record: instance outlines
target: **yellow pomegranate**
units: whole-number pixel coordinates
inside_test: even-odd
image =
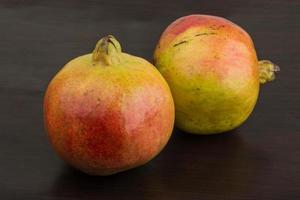
[[[256,103],[258,96],[260,84],[270,81],[274,79],[274,72],[280,69],[269,61],[258,61],[255,49],[252,41],[250,37],[242,28],[228,20],[220,17],[204,15],[190,15],[178,19],[166,28],[157,45],[154,55],[155,65],[167,81],[171,89],[175,103],[176,117],[175,123],[177,127],[187,132],[197,134],[212,134],[219,133],[231,130],[237,127],[245,121],[252,111]]]

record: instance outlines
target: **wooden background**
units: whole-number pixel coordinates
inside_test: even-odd
[[[299,53],[300,41],[300,0],[254,0],[248,1],[184,0],[134,0],[130,1],[114,0],[99,1],[93,0],[80,1],[62,0],[53,1],[31,0],[0,0],[0,179],[0,199],[60,200],[71,199],[173,199],[202,199],[206,200],[219,199],[287,200],[300,199],[300,125],[299,121],[300,107],[299,81],[300,59]],[[230,133],[212,136],[193,136],[175,130],[170,142],[160,155],[148,164],[142,167],[109,177],[91,177],[74,170],[63,163],[55,154],[51,148],[44,131],[42,115],[42,104],[44,92],[48,82],[61,67],[72,58],[90,52],[99,38],[107,34],[113,34],[118,38],[126,52],[151,60],[155,45],[163,29],[176,18],[193,13],[202,13],[223,16],[235,22],[246,29],[253,38],[259,58],[268,58],[280,65],[281,71],[275,82],[262,86],[258,103],[252,115],[245,124]]]

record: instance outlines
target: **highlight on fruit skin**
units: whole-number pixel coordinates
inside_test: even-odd
[[[80,56],[70,61],[57,73],[48,86],[44,99],[44,122],[52,146],[61,158],[74,167],[91,175],[110,175],[143,165],[153,158],[164,148],[170,137],[174,124],[175,110],[171,92],[165,80],[154,66],[145,60],[122,52],[120,44],[113,36],[109,35],[99,40],[92,54]]]
[[[228,20],[220,17],[207,15],[188,15],[180,18],[170,24],[162,34],[156,47],[154,54],[154,64],[165,78],[170,86],[175,103],[176,117],[175,123],[177,127],[189,133],[198,134],[213,134],[225,132],[233,129],[241,125],[250,115],[256,103],[258,96],[260,84],[266,83],[275,79],[275,72],[279,72],[279,67],[268,60],[264,60],[258,61],[253,41],[245,30]]]

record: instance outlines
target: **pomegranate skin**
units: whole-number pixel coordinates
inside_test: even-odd
[[[69,62],[51,81],[47,89],[44,99],[44,120],[49,138],[58,155],[69,164],[82,171],[92,175],[109,175],[139,166],[144,164],[153,158],[161,151],[168,141],[172,132],[174,121],[174,105],[170,90],[167,84],[155,67],[145,60],[122,52],[119,44],[111,35],[100,40],[93,53],[81,56]]]

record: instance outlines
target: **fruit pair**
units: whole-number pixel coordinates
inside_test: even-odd
[[[175,114],[174,101],[176,109],[176,125],[184,131],[197,134],[213,134],[230,130],[238,126],[249,116],[256,102],[259,90],[259,84],[274,79],[274,73],[277,69],[271,62],[267,61],[258,62],[252,40],[244,30],[224,18],[202,15],[191,15],[177,20],[168,27],[162,35],[154,54],[155,67],[143,59],[122,52],[120,44],[113,36],[104,37],[97,44],[93,53],[76,58],[67,64],[54,78],[49,85],[45,96],[44,107],[45,125],[51,142],[58,154],[66,161],[75,167],[89,174],[98,175],[108,175],[129,169],[146,163],[160,152],[169,140],[173,127]]]

